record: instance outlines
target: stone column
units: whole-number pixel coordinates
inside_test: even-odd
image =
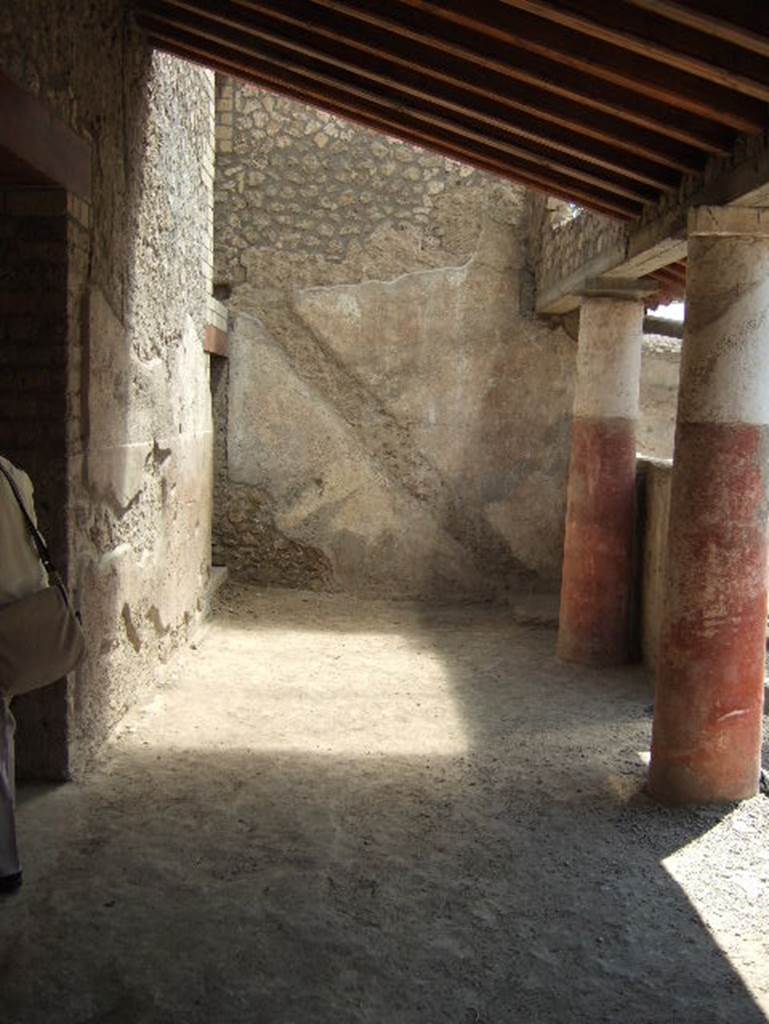
[[[650,292],[637,282],[612,283],[613,294],[605,294],[599,286],[589,291],[583,299],[580,312],[575,403],[572,430],[558,644],[558,654],[562,659],[590,665],[621,664],[629,659],[636,460],[635,428],[638,410],[644,302],[641,296]]]
[[[701,207],[690,211],[689,228],[686,325],[683,344],[668,541],[668,564],[658,666],[649,790],[655,798],[668,803],[725,802],[755,795],[759,777],[767,602],[767,524],[769,425],[769,210]]]

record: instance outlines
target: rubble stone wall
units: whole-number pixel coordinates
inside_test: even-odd
[[[540,220],[540,226],[534,237],[537,252],[535,257],[537,289],[542,294],[559,281],[567,278],[603,252],[615,249],[621,250],[626,241],[627,227],[623,221],[581,209],[577,215],[567,219],[551,216],[545,208]]]
[[[267,584],[374,592],[394,596],[499,596],[510,590],[558,587],[560,568],[575,346],[559,325],[534,317],[529,232],[537,200],[515,185],[224,77],[217,80],[217,155],[215,221],[215,275],[220,296],[228,295],[231,330],[225,432],[226,471],[217,473],[215,551],[235,575]]]

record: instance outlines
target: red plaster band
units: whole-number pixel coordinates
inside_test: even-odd
[[[594,665],[622,664],[629,659],[636,456],[634,420],[577,417],[572,424],[571,449],[558,648],[558,655],[565,660]]]
[[[660,650],[649,788],[654,797],[669,803],[725,802],[755,795],[758,786],[763,697],[767,600],[767,451],[769,428],[749,425],[679,423],[676,441],[676,472],[671,503],[666,611]]]

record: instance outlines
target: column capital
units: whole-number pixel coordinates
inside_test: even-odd
[[[616,300],[638,301],[653,296],[660,288],[660,283],[653,278],[647,277],[636,279],[605,277],[587,278],[579,293],[582,299],[589,298],[608,298]]]
[[[731,206],[727,207],[711,206],[691,207],[688,214],[688,237],[701,236],[732,237],[748,237],[752,238],[769,237],[769,208]]]

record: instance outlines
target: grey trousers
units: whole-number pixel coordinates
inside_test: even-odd
[[[21,869],[18,856],[15,821],[15,768],[14,745],[15,721],[10,709],[8,699],[0,692],[0,877],[18,873]]]

